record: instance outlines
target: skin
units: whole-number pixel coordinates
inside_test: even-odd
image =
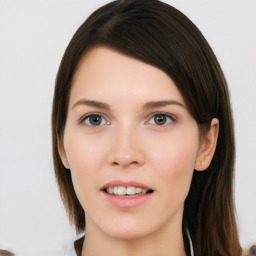
[[[210,130],[201,141],[198,125],[189,113],[182,97],[172,79],[161,70],[108,48],[99,47],[91,50],[84,56],[73,79],[67,118],[63,139],[59,146],[59,150],[62,161],[66,168],[70,168],[74,187],[79,200],[85,211],[86,219],[86,235],[82,255],[90,256],[109,255],[129,256],[185,255],[184,244],[182,234],[182,218],[185,199],[188,193],[194,169],[201,171],[205,170],[209,165],[213,156],[216,144],[218,131],[218,120],[213,118]],[[154,190],[150,199],[138,207],[123,209],[114,206],[105,200],[101,190],[103,185],[113,180],[132,181],[141,182]],[[99,125],[92,126],[88,115],[95,113],[104,117]],[[166,115],[166,122],[159,124],[155,118],[158,113]],[[108,108],[100,106],[93,106],[84,100],[95,101],[106,104]],[[173,101],[163,106],[151,103],[157,101]]]

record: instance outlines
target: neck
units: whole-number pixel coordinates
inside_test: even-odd
[[[174,255],[177,256],[184,256],[186,255],[184,247],[184,244],[182,232],[182,221],[177,226],[177,222],[172,225],[165,226],[155,232],[142,237],[138,237],[135,239],[122,239],[108,236],[102,232],[98,232],[95,228],[92,231],[89,224],[86,229],[86,234],[82,252],[82,256],[111,256],[115,255],[124,256],[157,256],[155,255],[164,256]]]

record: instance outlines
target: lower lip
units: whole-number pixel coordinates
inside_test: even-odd
[[[152,196],[153,192],[148,194],[136,196],[137,197],[126,197],[111,195],[103,191],[104,198],[110,203],[115,206],[119,208],[132,208],[140,206],[148,201]]]

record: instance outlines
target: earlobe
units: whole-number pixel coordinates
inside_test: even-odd
[[[68,160],[65,149],[63,143],[63,141],[58,141],[58,152],[62,162],[65,168],[68,169],[70,168],[69,160]]]
[[[209,166],[211,162],[214,155],[217,143],[218,134],[219,130],[219,121],[217,118],[213,118],[211,122],[211,126],[209,130],[202,140],[198,154],[196,160],[194,169],[198,171],[202,171],[206,170]]]

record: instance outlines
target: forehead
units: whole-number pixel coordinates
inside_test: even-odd
[[[172,79],[163,71],[153,66],[131,57],[118,52],[112,49],[104,47],[98,47],[90,50],[82,59],[74,76],[72,86],[70,101],[77,100],[82,97],[90,98],[94,99],[96,96],[98,100],[102,100],[123,98],[123,100],[143,98],[145,100],[162,100],[168,98],[178,100],[184,105],[184,101],[180,93]]]

